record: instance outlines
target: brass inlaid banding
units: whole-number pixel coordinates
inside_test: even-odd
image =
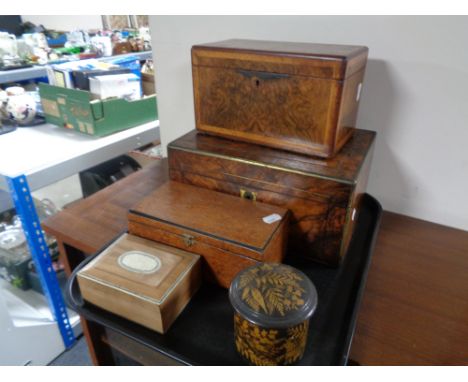
[[[211,152],[200,150],[195,150],[177,146],[173,144],[169,144],[167,148],[178,150],[185,152],[194,153],[216,158],[232,160],[232,161],[275,170],[282,171],[288,173],[298,174],[304,176],[327,180],[332,180],[339,183],[350,185],[355,185],[356,181],[354,180],[348,180],[336,177],[330,176],[320,175],[322,174],[308,172],[284,167],[276,165],[268,164],[252,160],[244,159],[237,157],[232,157],[227,155],[221,154],[216,154]]]

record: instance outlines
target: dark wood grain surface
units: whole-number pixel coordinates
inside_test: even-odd
[[[451,228],[385,211],[381,224],[380,233],[376,245],[351,351],[351,358],[363,365],[468,365],[468,232]]]
[[[351,360],[362,365],[421,365],[468,364],[468,255],[468,232],[458,230],[392,213],[385,211],[370,270],[351,351]],[[157,162],[153,165],[133,174],[70,208],[46,220],[43,225],[45,230],[56,235],[61,244],[61,253],[66,255],[65,259],[72,269],[83,257],[82,251],[89,254],[99,249],[127,228],[127,210],[142,197],[148,194],[167,179],[165,163]],[[101,342],[102,330],[98,325],[83,320],[87,341],[95,363],[111,364],[109,349]]]
[[[225,42],[194,46],[192,50],[192,67],[196,124],[197,129],[215,135],[304,154],[326,157],[333,157],[353,134],[359,103],[359,95],[363,80],[368,50],[364,47],[263,41],[231,40]]]
[[[101,336],[101,340],[109,346],[133,360],[138,364],[145,366],[182,366],[184,365],[171,358],[168,357],[148,347],[130,339],[123,335],[110,329],[106,328],[105,333]]]
[[[312,178],[332,179],[345,184],[354,184],[367,154],[375,139],[377,133],[367,130],[357,129],[351,140],[347,143],[336,157],[326,160],[314,157],[283,151],[231,140],[224,140],[204,134],[200,134],[193,130],[170,143],[168,149],[178,149],[190,152],[198,152],[208,154],[221,158],[232,159],[238,158],[238,161],[243,161],[255,163],[260,167],[259,172],[269,168],[281,170],[286,173],[302,175],[306,175]],[[311,179],[311,185],[306,190],[320,194],[319,190],[314,187],[316,181]],[[323,193],[324,198],[328,195],[328,190]],[[293,182],[294,189],[300,187]],[[304,181],[300,179],[299,183],[301,186]],[[256,177],[261,178],[260,174]]]

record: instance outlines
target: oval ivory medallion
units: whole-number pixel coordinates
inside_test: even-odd
[[[161,262],[159,258],[153,255],[144,252],[138,251],[130,251],[126,252],[119,256],[118,260],[118,264],[123,268],[129,271],[137,273],[144,273],[146,274],[153,273],[159,270],[161,266]]]

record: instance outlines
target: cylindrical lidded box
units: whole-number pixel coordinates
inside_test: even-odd
[[[290,266],[282,264],[269,264],[265,263],[250,267],[238,273],[230,286],[229,297],[235,311],[234,318],[234,326],[235,342],[237,350],[243,358],[251,364],[258,365],[286,365],[294,363],[302,358],[307,340],[309,321],[317,306],[317,292],[310,279],[302,272]]]

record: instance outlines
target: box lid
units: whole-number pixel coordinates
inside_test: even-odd
[[[343,79],[362,69],[366,64],[368,52],[368,48],[364,46],[290,42],[238,39],[231,39],[218,42],[196,45],[192,47],[192,60],[194,65],[210,65],[251,70],[267,71],[314,76],[324,78]],[[316,61],[311,65],[311,60]]]
[[[197,240],[215,240],[231,245],[243,247],[248,250],[262,252],[266,247],[288,212],[286,209],[225,194],[177,182],[168,181],[130,210],[130,213],[145,217],[149,219],[163,223],[166,230],[187,230],[197,235]]]
[[[228,140],[204,134],[193,130],[172,142],[168,146],[170,156],[170,150],[180,150],[249,164],[254,166],[270,168],[290,173],[331,180],[345,184],[352,185],[356,183],[362,165],[374,142],[376,133],[368,130],[356,129],[353,135],[336,156],[327,160],[265,147],[253,144]]]
[[[124,234],[79,272],[80,277],[87,278],[114,289],[133,295],[133,296],[158,305],[162,304],[179,283],[201,257],[187,252],[129,234]]]
[[[229,291],[229,298],[233,307],[241,316],[254,324],[268,328],[286,328],[294,326],[310,318],[317,306],[317,291],[310,279],[302,271],[287,265],[262,263],[248,268],[238,273],[236,277],[231,284]]]

